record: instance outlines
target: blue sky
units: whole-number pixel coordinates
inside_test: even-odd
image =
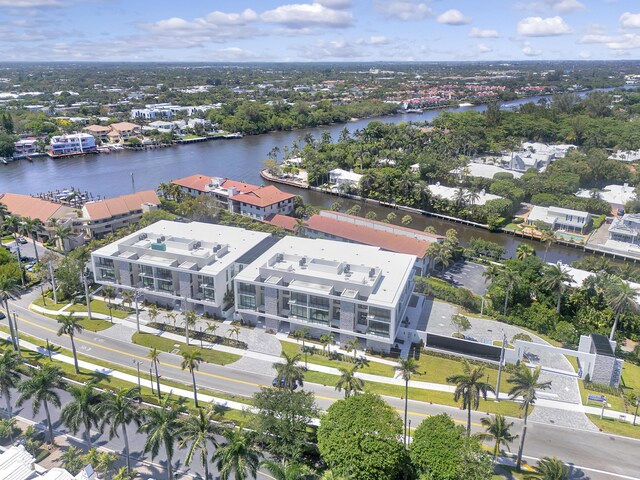
[[[640,55],[640,0],[247,0],[0,0],[0,60],[41,61],[271,61],[420,61],[582,59],[637,59]]]

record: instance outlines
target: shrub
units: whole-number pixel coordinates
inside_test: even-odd
[[[426,278],[416,277],[416,290],[428,296],[437,298],[463,307],[471,312],[479,313],[481,308],[482,298],[465,288],[451,286],[446,281],[431,277]]]

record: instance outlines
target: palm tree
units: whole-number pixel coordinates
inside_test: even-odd
[[[131,305],[134,300],[135,293],[133,291],[129,290],[123,290],[121,294],[122,298],[122,304],[126,307],[130,309]]]
[[[361,343],[360,343],[359,339],[354,337],[347,342],[347,351],[349,351],[353,350],[353,354],[354,362],[355,363],[357,355],[357,350],[362,347]]]
[[[539,460],[536,467],[536,474],[525,477],[528,480],[568,480],[570,476],[571,471],[570,467],[557,458],[555,457],[544,457]]]
[[[219,329],[219,325],[217,323],[213,322],[207,322],[205,330],[205,332],[210,334],[214,336],[215,338],[217,330]]]
[[[613,340],[616,331],[620,316],[625,313],[638,310],[639,308],[636,298],[640,292],[636,289],[630,286],[627,282],[623,281],[617,277],[613,276],[611,277],[615,280],[609,284],[606,290],[606,296],[611,307],[615,313],[615,317],[609,339]]]
[[[229,480],[233,472],[235,480],[243,480],[256,477],[261,454],[255,447],[249,432],[245,432],[240,429],[230,429],[225,434],[226,443],[218,448],[212,458],[219,472],[220,480]]]
[[[505,293],[504,310],[503,314],[506,315],[507,311],[510,294],[513,288],[518,282],[520,278],[517,272],[512,269],[507,267],[501,270],[498,279],[500,282],[504,284],[505,289]]]
[[[551,265],[545,268],[541,282],[541,286],[547,290],[555,292],[557,296],[557,302],[556,313],[560,313],[562,294],[568,285],[574,278],[568,273],[568,269],[560,264],[558,265]]]
[[[467,437],[470,437],[471,419],[471,408],[478,410],[481,397],[486,400],[488,392],[495,393],[494,388],[488,383],[483,381],[484,375],[484,367],[473,367],[465,358],[463,361],[463,373],[447,377],[445,381],[456,385],[454,393],[454,401],[458,402],[461,398],[463,403],[462,408],[467,410]]]
[[[27,236],[31,237],[35,254],[36,261],[39,262],[39,256],[36,244],[36,238],[38,233],[44,230],[44,224],[41,220],[37,218],[33,219],[29,217],[24,217],[20,226],[20,230],[21,234]]]
[[[18,338],[17,338],[9,307],[8,300],[18,296],[18,292],[15,279],[4,276],[0,276],[0,301],[4,302],[4,306],[6,313],[6,317],[9,324],[11,340],[14,350],[18,350]]]
[[[485,428],[486,432],[477,434],[477,438],[481,440],[491,440],[495,441],[493,452],[493,461],[495,462],[503,444],[509,450],[509,443],[513,442],[519,435],[511,435],[510,428],[515,424],[512,422],[508,422],[504,416],[505,415],[497,414],[492,417],[485,417],[481,419],[481,423]]]
[[[188,369],[192,377],[192,382],[194,397],[194,404],[197,409],[198,407],[197,390],[197,386],[195,376],[195,371],[199,369],[199,365],[203,360],[200,350],[194,349],[189,349],[181,352],[183,359],[181,363],[181,369],[183,370]]]
[[[161,396],[160,385],[159,379],[158,366],[160,363],[159,359],[160,355],[160,351],[154,346],[148,353],[147,357],[149,358],[155,370],[156,384],[158,397],[160,400]]]
[[[418,366],[416,362],[413,358],[408,358],[406,359],[400,359],[398,363],[394,368],[396,372],[405,382],[405,394],[404,417],[404,444],[407,445],[408,423],[407,424],[408,417],[408,388],[409,382],[412,376],[418,374],[417,368]]]
[[[523,260],[531,256],[535,256],[536,252],[534,248],[527,244],[523,243],[519,244],[516,250],[516,258],[519,260]]]
[[[76,333],[82,333],[83,328],[78,317],[75,317],[73,312],[66,315],[58,315],[57,320],[60,325],[57,336],[68,335],[71,341],[75,370],[76,374],[80,374],[75,343],[74,338]]]
[[[5,218],[2,223],[2,228],[8,232],[13,234],[16,246],[17,252],[18,264],[20,271],[21,279],[20,277],[22,286],[25,284],[24,272],[22,268],[22,263],[21,259],[20,246],[19,241],[18,243],[17,233],[21,225],[21,221],[20,217],[14,215]]]
[[[137,472],[136,470],[132,470],[125,466],[122,466],[116,473],[112,478],[111,480],[134,480],[137,476]]]
[[[180,449],[188,447],[187,455],[185,459],[185,466],[191,465],[195,453],[199,451],[202,465],[205,473],[205,480],[209,480],[209,443],[217,449],[218,445],[217,437],[221,434],[223,430],[219,423],[214,422],[215,413],[214,404],[210,404],[207,409],[200,408],[193,412],[181,422],[178,432],[179,441],[178,445]]]
[[[326,348],[327,357],[330,353],[330,345],[334,343],[334,338],[333,334],[326,334],[321,336],[320,336],[319,340],[323,348],[324,352]]]
[[[513,376],[506,381],[513,385],[509,392],[509,394],[512,400],[518,397],[522,397],[522,401],[520,404],[520,409],[524,409],[524,422],[518,454],[517,461],[517,468],[520,469],[527,426],[527,422],[529,407],[535,404],[536,398],[536,390],[545,390],[551,388],[551,382],[539,382],[539,378],[541,370],[540,366],[534,369],[529,369],[525,364],[520,364]]]
[[[101,402],[97,409],[102,418],[102,429],[107,422],[110,426],[109,431],[109,440],[118,435],[118,428],[121,429],[122,436],[124,443],[124,452],[126,460],[127,469],[131,469],[129,442],[127,431],[127,426],[133,422],[139,426],[140,424],[140,411],[136,404],[141,400],[139,387],[123,388],[114,393],[105,393]]]
[[[434,242],[429,245],[426,252],[433,262],[434,270],[436,264],[440,263],[442,267],[442,273],[448,267],[451,261],[452,257],[452,253],[448,246],[441,242]]]
[[[71,227],[65,226],[57,226],[54,231],[54,236],[59,239],[61,248],[65,256],[67,249],[65,245],[65,240],[72,236],[72,231]]]
[[[191,310],[186,310],[183,315],[184,315],[185,335],[186,344],[189,345],[189,330],[191,327],[195,327],[196,322],[197,318],[195,311]]]
[[[172,395],[170,392],[160,403],[159,408],[153,407],[143,409],[143,420],[140,426],[139,431],[146,434],[146,440],[144,446],[144,453],[150,452],[153,460],[156,457],[161,446],[164,446],[167,459],[167,474],[168,480],[173,480],[173,465],[172,461],[176,439],[176,434],[180,425],[180,416],[184,411],[183,405],[172,401]]]
[[[298,363],[301,357],[299,354],[290,355],[283,351],[284,363],[274,363],[273,366],[277,373],[274,381],[276,386],[281,386],[293,390],[299,386],[302,387],[304,380],[304,368],[299,366]]]
[[[335,386],[335,390],[340,391],[344,390],[345,398],[348,398],[353,393],[361,392],[364,388],[364,381],[355,375],[358,368],[358,364],[349,368],[339,367],[341,374]]]
[[[111,301],[111,300],[115,298],[115,293],[114,289],[110,286],[106,286],[103,290],[103,295],[107,300],[107,309],[108,307],[111,322],[113,323],[113,318],[112,311],[113,305]]]
[[[147,309],[149,317],[152,323],[154,323],[157,318],[160,314],[160,312],[158,308],[155,304],[151,304]]]
[[[83,386],[69,385],[67,389],[73,399],[65,405],[61,412],[60,419],[75,435],[82,425],[84,426],[87,442],[90,449],[92,446],[92,439],[90,430],[92,426],[98,427],[100,417],[98,413],[97,408],[102,399],[100,394],[94,387],[96,383],[91,381]]]
[[[236,326],[232,326],[228,331],[227,334],[229,337],[230,339],[234,334],[236,337],[236,341],[239,342],[239,336],[241,332],[241,331],[240,327]]]
[[[65,386],[62,379],[62,372],[60,368],[49,364],[45,364],[28,379],[18,385],[18,391],[20,395],[15,405],[20,406],[27,400],[31,398],[33,414],[37,415],[41,406],[44,406],[47,422],[49,432],[50,444],[54,444],[53,428],[49,408],[50,403],[56,407],[60,407],[61,403],[58,391],[64,390]]]
[[[305,355],[305,369],[308,366],[307,361],[307,351],[305,341],[310,338],[310,332],[309,328],[305,326],[303,329],[296,330],[291,333],[291,337],[299,341],[302,340],[302,350]]]
[[[300,480],[304,479],[317,478],[313,471],[308,466],[294,462],[284,462],[279,463],[269,460],[265,460],[260,463],[267,470],[268,470],[274,480]]]
[[[304,218],[297,218],[295,222],[295,224],[293,230],[295,236],[304,236],[306,225]]]
[[[11,390],[16,388],[20,382],[20,375],[18,372],[18,366],[22,363],[22,359],[16,351],[12,350],[5,350],[3,354],[0,357],[0,396],[5,398],[9,419],[13,418],[12,417]]]

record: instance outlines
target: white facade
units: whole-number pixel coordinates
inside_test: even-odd
[[[225,295],[233,290],[232,283],[235,274],[244,266],[239,261],[243,255],[269,237],[269,234],[231,227],[194,222],[187,224],[163,220],[158,222],[122,239],[92,252],[92,262],[95,281],[101,284],[130,290],[138,288],[146,301],[172,307],[189,308],[201,313],[223,316],[229,309],[225,302]]]
[[[606,185],[603,190],[597,192],[597,198],[601,199],[605,201],[615,208],[620,208],[630,201],[636,198],[635,189],[627,184],[622,185]],[[593,194],[591,190],[581,190],[575,195],[582,198],[592,198]]]
[[[91,135],[86,133],[76,133],[67,135],[53,136],[50,141],[49,155],[54,156],[60,156],[95,152],[96,150],[95,138]]]
[[[346,249],[344,243],[320,239],[308,239],[290,236],[282,239],[239,273],[234,281],[236,315],[250,324],[263,324],[267,330],[294,330],[309,327],[314,336],[331,333],[342,345],[355,337],[364,345],[376,351],[389,351],[395,344],[399,328],[404,320],[413,288],[413,269],[416,259],[413,255],[387,252],[375,247],[351,244]]]
[[[432,195],[438,198],[445,199],[449,201],[456,201],[460,189],[441,185],[439,182],[434,185],[429,185],[428,188]],[[468,203],[481,206],[491,200],[501,199],[502,197],[496,195],[485,193],[487,192],[483,190],[477,193],[477,198]],[[471,192],[467,189],[463,189],[463,195],[469,197]]]
[[[533,225],[537,222],[543,222],[549,224],[553,230],[561,230],[584,233],[591,221],[592,216],[587,212],[551,206],[549,207],[534,206],[531,210],[527,218],[527,223]]]
[[[335,169],[329,172],[329,182],[333,184],[340,185],[352,185],[357,186],[362,176],[351,171],[347,171],[342,169]]]

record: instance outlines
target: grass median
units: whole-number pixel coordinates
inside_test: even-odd
[[[205,349],[192,345],[187,346],[185,343],[148,333],[141,333],[135,332],[132,337],[133,343],[150,348],[156,348],[161,351],[173,353],[180,355],[186,351],[191,351],[195,350],[199,351],[204,361],[208,363],[223,365],[227,365],[240,359],[241,356],[234,354],[212,349]]]
[[[640,421],[635,426],[631,423],[610,418],[606,418],[600,419],[599,415],[587,414],[588,418],[600,429],[604,432],[617,435],[640,439]]]

